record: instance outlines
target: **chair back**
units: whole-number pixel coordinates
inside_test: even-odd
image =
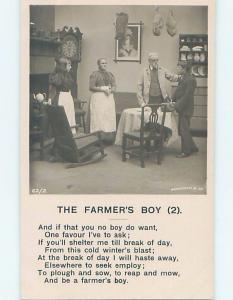
[[[145,131],[149,131],[151,137],[161,136],[163,135],[163,131],[166,115],[166,105],[160,104],[148,104],[142,107],[141,116],[140,137],[143,140]],[[147,110],[149,110],[149,118],[145,116]],[[162,118],[158,116],[161,112],[162,114]],[[160,113],[159,111],[160,107],[161,109]],[[148,122],[144,123],[148,120]]]
[[[66,160],[71,162],[75,162],[77,161],[78,153],[76,144],[74,140],[73,136],[67,117],[63,106],[58,106],[48,105],[47,107],[50,124],[51,124],[55,139],[55,145],[61,157]]]

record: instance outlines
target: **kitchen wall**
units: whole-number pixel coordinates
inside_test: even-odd
[[[82,60],[79,65],[78,74],[79,97],[88,99],[90,95],[88,85],[90,73],[97,69],[96,61],[99,57],[103,57],[107,58],[108,64],[108,69],[115,75],[117,83],[117,91],[124,92],[136,92],[136,86],[139,73],[147,61],[147,56],[148,52],[155,51],[159,53],[160,59],[160,64],[172,71],[175,71],[178,58],[178,37],[180,33],[201,34],[206,34],[208,30],[207,27],[207,7],[203,6],[161,6],[160,11],[166,22],[166,18],[169,10],[171,7],[178,24],[177,23],[178,33],[173,37],[169,36],[165,26],[162,33],[159,37],[154,36],[152,32],[152,25],[154,14],[154,6],[149,6],[145,5],[141,6],[91,6],[85,5],[83,6],[55,6],[55,29],[62,29],[64,25],[72,26],[74,27],[78,26],[83,34],[82,51]],[[114,25],[116,13],[123,12],[128,13],[130,23],[137,23],[141,21],[144,22],[142,36],[142,63],[134,62],[114,62],[115,54],[115,29]]]
[[[52,5],[31,5],[30,8],[30,22],[32,22],[36,24],[36,29],[39,30],[50,31],[54,31],[55,21],[55,7]]]
[[[55,7],[52,5],[31,5],[30,8],[30,22],[34,23],[37,31],[41,31],[48,32],[54,31],[55,25]],[[54,57],[52,56],[46,56],[32,55],[30,59],[30,74],[47,74],[51,72],[53,70],[54,66]],[[37,44],[37,47],[40,47],[44,45],[41,45]]]

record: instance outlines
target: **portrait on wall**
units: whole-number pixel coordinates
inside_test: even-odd
[[[125,34],[123,38],[118,40],[116,38],[115,51],[115,60],[118,61],[128,61],[141,62],[141,25],[139,24],[128,24],[127,28],[126,29]]]

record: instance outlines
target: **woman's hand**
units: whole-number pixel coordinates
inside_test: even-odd
[[[66,71],[69,72],[70,72],[70,71],[72,67],[70,62],[68,62],[66,66]]]
[[[105,92],[106,95],[109,96],[111,92],[111,90],[108,86]]]
[[[110,86],[102,86],[101,89],[107,96],[111,93],[111,91],[109,87]]]

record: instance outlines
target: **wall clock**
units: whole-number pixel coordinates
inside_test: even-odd
[[[69,30],[67,26],[65,26],[62,31],[60,31],[61,46],[60,49],[60,55],[64,56],[68,58],[73,62],[80,62],[81,60],[81,46],[82,34],[77,26],[74,30],[71,26]]]
[[[81,55],[80,50],[79,43],[74,35],[68,34],[70,35],[65,36],[62,41],[61,49],[62,55],[72,60],[73,61],[80,61],[80,57]]]
[[[65,39],[65,40],[62,45],[62,51],[64,56],[71,59],[77,56],[78,49],[77,44],[76,39],[74,40],[73,36],[67,36]]]
[[[72,75],[75,82],[77,83],[77,74],[78,64],[81,60],[81,47],[82,35],[83,35],[80,31],[78,27],[72,28],[73,27],[68,28],[68,26],[64,26],[62,30],[58,30],[57,33],[58,33],[60,38],[61,44],[59,48],[59,55],[67,58],[71,60],[72,68],[70,72]],[[78,90],[77,85],[76,83],[75,92],[76,96],[74,97],[77,98],[78,96]]]

